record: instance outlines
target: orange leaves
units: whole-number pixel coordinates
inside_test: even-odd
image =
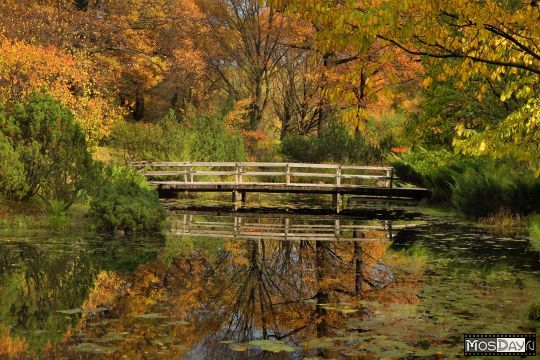
[[[2,330],[0,333],[0,357],[3,358],[5,357],[8,358],[16,357],[27,350],[28,345],[24,339],[15,338],[11,336],[10,332],[7,330]]]
[[[104,306],[105,305],[112,305],[121,293],[119,290],[126,287],[125,281],[120,278],[116,273],[102,270],[94,281],[94,286],[88,298],[82,306],[83,310],[89,310]]]
[[[0,102],[9,104],[22,100],[34,89],[48,92],[73,111],[76,120],[85,132],[90,140],[97,140],[108,134],[113,123],[123,115],[122,110],[111,102],[107,96],[106,91],[100,91],[99,86],[95,82],[100,80],[100,74],[92,71],[92,64],[85,59],[70,55],[53,46],[45,47],[0,37]]]
[[[248,116],[250,107],[253,101],[253,98],[244,98],[236,102],[232,110],[225,116],[224,120],[226,128],[229,132],[239,129],[245,128],[248,124]]]

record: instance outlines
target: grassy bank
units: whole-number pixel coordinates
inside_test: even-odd
[[[0,201],[0,231],[11,231],[40,230],[50,232],[64,233],[69,232],[87,232],[93,230],[92,222],[87,216],[89,206],[85,203],[76,203],[67,211],[62,211],[50,212],[42,201],[38,199],[33,198],[28,201],[24,202],[9,200],[4,199]]]

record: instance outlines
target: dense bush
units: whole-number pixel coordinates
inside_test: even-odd
[[[422,148],[417,148],[413,151],[405,154],[390,156],[390,162],[395,167],[396,174],[401,180],[414,185],[428,188],[432,193],[432,200],[446,202],[452,204],[465,215],[476,218],[486,217],[495,213],[500,210],[505,210],[515,214],[525,215],[538,210],[540,205],[540,180],[529,170],[486,158],[478,158],[464,157],[445,150],[426,150]]]
[[[164,218],[165,214],[156,192],[147,184],[145,179],[135,169],[111,166],[104,169],[103,178],[91,200],[91,215],[96,221],[100,229],[108,231],[145,232],[158,230],[161,222]]]
[[[380,153],[379,149],[367,141],[365,137],[361,134],[351,134],[344,124],[333,120],[328,126],[324,128],[318,136],[301,136],[297,135],[289,136],[282,141],[281,146],[281,151],[283,155],[288,161],[312,163],[330,162],[343,163],[370,164],[380,160]]]
[[[525,215],[540,210],[540,180],[536,178],[531,171],[520,169],[514,169],[506,165],[495,164],[491,163],[479,169],[467,169],[464,173],[455,175],[455,184],[452,189],[452,196],[454,204],[462,213],[475,218],[481,218],[495,213],[500,209],[506,209],[513,213]]]
[[[12,147],[7,138],[0,132],[0,169],[1,173],[0,180],[0,196],[4,196],[12,198],[18,198],[22,196],[26,193],[26,184],[25,180],[24,167],[19,158],[19,156]]]
[[[189,136],[190,138],[190,160],[195,161],[240,161],[245,160],[246,156],[243,141],[241,136],[233,131],[226,131],[222,117],[217,115],[210,117],[202,117],[193,121],[190,126]]]
[[[155,123],[122,123],[115,127],[110,139],[110,145],[119,150],[126,161],[142,160],[155,161],[240,161],[245,159],[244,145],[240,135],[226,131],[222,118],[218,115],[211,117],[202,117],[195,119],[185,119],[180,123],[176,118],[173,111]]]
[[[26,186],[24,193],[20,194],[22,198],[28,198],[37,194],[47,202],[52,199],[62,201],[66,209],[77,199],[89,180],[88,175],[92,173],[93,161],[87,147],[85,136],[79,127],[73,120],[73,116],[71,112],[48,94],[33,92],[24,103],[17,104],[3,116],[0,131],[9,139],[23,166]]]
[[[454,203],[458,210],[464,214],[476,218],[484,217],[490,214],[494,214],[502,205],[502,188],[496,178],[490,173],[486,173],[472,169],[467,169],[464,173],[456,177],[455,184],[452,189],[452,198]]]
[[[428,189],[432,192],[432,199],[435,201],[450,202],[452,195],[452,187],[455,181],[455,175],[462,173],[467,169],[475,169],[484,163],[485,159],[477,159],[465,158],[445,150],[428,150],[421,148],[416,148],[415,150],[404,154],[396,155],[391,155],[389,158],[391,164],[394,168],[397,176],[403,181],[418,186],[424,187]]]

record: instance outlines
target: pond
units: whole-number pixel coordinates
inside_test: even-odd
[[[211,209],[178,209],[170,213],[167,230],[161,236],[114,239],[109,237],[64,235],[56,236],[39,232],[0,232],[0,346],[23,349],[25,358],[234,359],[262,358],[290,359],[435,357],[451,357],[463,354],[463,333],[535,333],[540,323],[527,319],[530,303],[540,300],[540,254],[525,236],[504,236],[450,216],[425,215],[416,208],[365,208],[353,209],[339,216],[323,212],[288,209],[231,211]]]

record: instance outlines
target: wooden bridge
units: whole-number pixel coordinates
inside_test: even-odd
[[[143,175],[147,177],[151,185],[155,186],[161,194],[180,192],[231,192],[235,203],[245,204],[246,194],[250,192],[273,193],[331,194],[334,208],[338,213],[342,207],[343,194],[365,197],[375,201],[384,201],[399,199],[417,201],[429,195],[429,191],[422,188],[413,188],[395,187],[395,179],[392,167],[361,166],[350,166],[326,164],[245,162],[136,162],[131,165],[140,169]]]

